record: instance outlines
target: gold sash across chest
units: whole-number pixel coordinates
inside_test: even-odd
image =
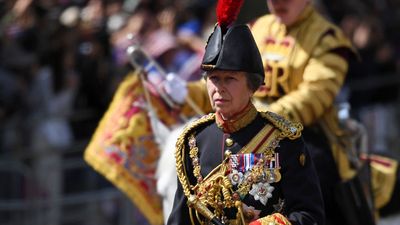
[[[278,145],[280,138],[280,131],[270,124],[268,124],[264,126],[264,127],[256,136],[252,138],[253,139],[238,152],[242,154],[251,153],[261,153],[266,150],[271,150],[275,149]]]

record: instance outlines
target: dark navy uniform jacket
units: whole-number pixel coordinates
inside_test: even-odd
[[[261,202],[255,200],[253,196],[249,194],[242,200],[247,206],[252,206],[256,209],[261,211],[259,217],[263,217],[276,212],[283,214],[293,225],[307,225],[324,224],[324,208],[318,178],[312,162],[302,137],[292,140],[285,138],[279,142],[279,146],[275,148],[275,152],[279,153],[281,179],[278,183],[273,183],[274,189],[271,197],[265,206]],[[195,128],[195,136],[199,152],[199,156],[201,168],[201,173],[204,177],[224,160],[224,151],[229,148],[225,145],[225,139],[229,137],[235,142],[229,149],[234,154],[238,152],[244,146],[270,121],[258,114],[254,120],[247,126],[231,134],[226,134],[216,125],[215,121],[207,123]],[[172,225],[187,225],[191,224],[187,203],[187,199],[183,192],[182,186],[178,180],[178,186],[174,201],[174,205],[167,224]],[[193,167],[188,152],[190,151],[185,151],[186,156],[185,167],[190,184],[195,185],[196,179],[193,174]],[[187,145],[185,149],[190,149]],[[232,212],[232,217],[236,214]]]

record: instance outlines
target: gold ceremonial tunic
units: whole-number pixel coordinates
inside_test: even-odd
[[[322,117],[332,116],[331,110],[335,98],[343,84],[348,67],[348,63],[341,53],[345,50],[351,50],[350,43],[336,26],[328,22],[309,5],[302,14],[300,20],[290,27],[281,24],[274,15],[267,15],[257,20],[251,27],[253,34],[261,53],[265,70],[265,83],[255,95],[258,108],[272,111],[300,122],[306,126],[313,124]]]

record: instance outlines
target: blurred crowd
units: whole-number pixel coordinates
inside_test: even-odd
[[[0,0],[0,157],[12,155],[25,155],[25,158],[37,159],[30,162],[37,173],[39,183],[46,183],[50,176],[42,174],[51,165],[55,166],[60,159],[59,152],[69,148],[77,141],[89,139],[99,120],[107,108],[119,83],[132,69],[125,49],[132,44],[140,46],[168,72],[176,73],[185,80],[195,80],[201,77],[199,69],[206,41],[215,24],[215,0]],[[355,118],[363,122],[369,132],[371,150],[380,151],[400,150],[399,136],[400,97],[400,15],[400,0],[318,0],[317,4],[322,12],[344,30],[345,34],[350,38],[359,54],[359,60],[352,66],[341,97],[349,101]],[[240,16],[249,22],[256,16],[251,11],[256,9],[249,6]],[[11,191],[4,187],[0,191],[0,197],[18,195],[17,190]],[[59,183],[56,168],[52,185]],[[53,189],[54,195],[60,195],[60,190]]]

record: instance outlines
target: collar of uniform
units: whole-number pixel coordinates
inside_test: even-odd
[[[222,116],[217,112],[215,113],[216,117],[216,123],[219,128],[223,130],[223,132],[228,133],[232,133],[237,131],[251,123],[256,117],[257,113],[257,111],[253,104],[250,102],[241,112],[236,115],[231,119],[227,120],[222,119]]]

